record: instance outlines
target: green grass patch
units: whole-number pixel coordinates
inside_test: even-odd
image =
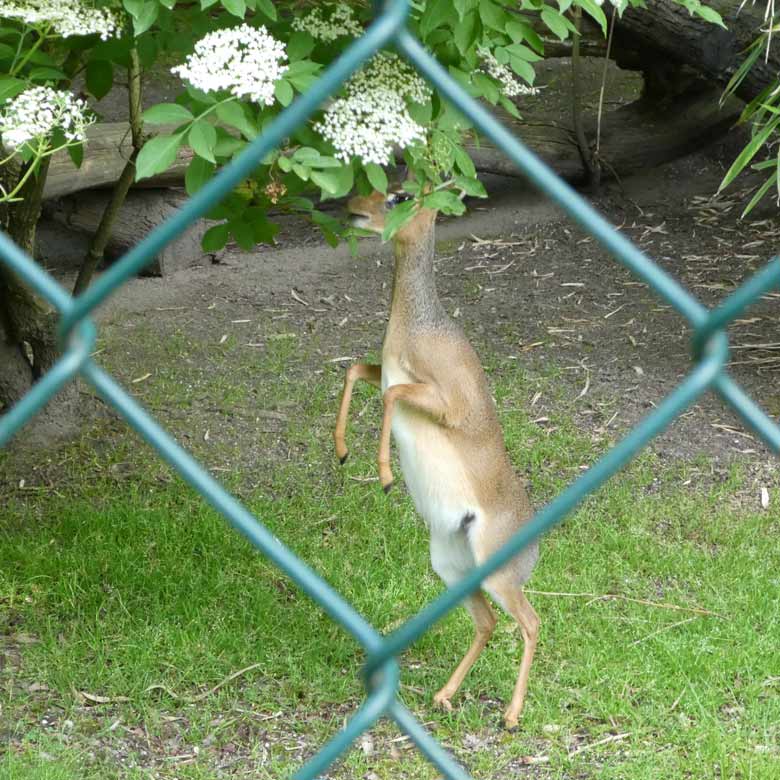
[[[284,777],[340,727],[362,697],[360,647],[145,449],[132,442],[100,450],[89,436],[61,455],[68,476],[53,490],[31,493],[9,491],[0,514],[0,631],[20,656],[0,672],[0,777],[27,780],[122,777],[201,778],[227,776],[232,754],[256,768],[256,777]],[[431,628],[402,658],[402,698],[468,766],[476,778],[524,776],[523,757],[547,757],[532,769],[541,777],[655,778],[777,778],[780,764],[780,517],[776,495],[768,511],[750,513],[729,499],[746,479],[737,468],[720,484],[708,479],[706,464],[668,464],[645,454],[543,540],[541,560],[529,587],[543,626],[520,731],[504,733],[499,719],[517,673],[523,643],[512,621],[503,616],[494,639],[467,679],[450,715],[435,711],[430,700],[459,660],[471,638],[470,620],[460,609]],[[259,371],[278,372],[277,382],[244,392],[245,365],[231,377],[202,378],[200,392],[236,403],[291,410],[282,434],[295,456],[262,464],[264,478],[248,483],[235,473],[222,474],[268,527],[383,632],[397,627],[443,590],[428,563],[427,534],[402,488],[386,497],[372,479],[380,403],[371,389],[357,389],[349,434],[351,458],[342,470],[335,465],[329,436],[342,376],[333,368],[306,385],[280,372],[292,356],[290,345],[279,343]],[[529,478],[536,505],[553,498],[609,445],[576,425],[556,377],[530,377],[510,365],[496,365],[491,372],[513,462]],[[387,726],[379,726],[369,745],[349,752],[333,777],[435,778],[438,774]],[[558,399],[556,416],[545,428],[533,422],[527,401],[538,389]],[[145,400],[159,405],[164,394],[150,384]],[[234,672],[251,666],[244,675],[203,696]],[[181,392],[182,405],[198,408],[198,397]],[[586,750],[576,750],[622,733],[627,736]],[[164,375],[166,394],[175,387],[177,374]],[[610,593],[657,604],[606,598]]]

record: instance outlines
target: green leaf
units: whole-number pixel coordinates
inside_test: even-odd
[[[508,98],[504,95],[501,95],[499,99],[499,104],[512,116],[516,118],[521,119],[521,115],[516,105]]]
[[[316,80],[316,78],[323,66],[308,60],[300,60],[290,64],[289,68],[284,75],[285,80],[289,82],[300,92],[306,91]]]
[[[67,150],[70,158],[76,167],[80,168],[83,162],[84,154],[84,144],[82,143],[67,145]]]
[[[533,67],[526,61],[517,57],[511,55],[510,59],[510,63],[512,70],[530,84],[534,83],[536,74]]]
[[[479,90],[481,95],[491,103],[495,105],[498,101],[500,93],[499,89],[493,80],[483,73],[477,71],[472,74],[472,82]]]
[[[292,157],[294,161],[302,164],[311,165],[319,159],[320,155],[319,151],[312,147],[303,146],[297,149],[294,153]]]
[[[452,12],[452,7],[451,0],[432,0],[426,4],[420,23],[419,31],[422,38],[426,38],[431,32],[444,25],[450,20]]]
[[[737,157],[725,175],[718,189],[719,192],[726,188],[746,166],[775,130],[780,122],[780,118],[776,118],[762,128],[762,130],[754,136]]]
[[[480,25],[476,11],[470,11],[454,29],[454,40],[459,52],[463,55],[471,49],[478,39],[480,31]]]
[[[243,135],[249,139],[253,139],[257,134],[257,129],[252,121],[248,117],[242,104],[236,101],[225,102],[218,104],[216,110],[217,117],[223,122],[239,130]]]
[[[271,0],[256,0],[256,9],[270,19],[270,20],[275,21],[279,18],[275,6]]]
[[[470,4],[469,0],[454,0],[454,6],[460,20],[462,21]]]
[[[136,45],[141,65],[145,68],[151,68],[155,62],[159,51],[157,42],[152,34],[145,34],[136,40]]]
[[[157,0],[148,0],[142,3],[136,14],[129,10],[133,19],[134,35],[137,37],[148,30],[156,21],[159,14],[160,6]],[[126,8],[128,0],[125,0]]]
[[[298,176],[302,181],[308,181],[311,177],[311,169],[307,166],[293,161],[292,166],[292,170],[294,174]]]
[[[292,171],[292,163],[291,159],[283,155],[278,158],[277,165],[283,172],[287,173]]]
[[[772,185],[779,181],[776,169],[758,189],[745,208],[741,216],[742,219],[749,213],[768,192]],[[771,162],[774,166],[774,161]]]
[[[213,151],[215,156],[219,158],[224,158],[231,157],[245,148],[248,143],[242,139],[233,137],[228,134],[220,134],[218,128],[218,139]]]
[[[21,93],[28,86],[24,80],[9,76],[2,75],[4,76],[0,76],[0,103],[3,103]]]
[[[541,60],[544,58],[528,47],[519,43],[514,43],[506,47],[506,51],[511,55],[530,62],[536,62]]]
[[[188,137],[188,143],[196,154],[215,164],[214,150],[217,140],[216,128],[205,120],[199,120],[194,123],[190,129]]]
[[[387,176],[383,168],[379,165],[375,163],[367,163],[364,167],[365,172],[369,181],[374,189],[379,192],[386,194],[387,192],[388,181]]]
[[[292,87],[288,81],[281,79],[275,83],[274,88],[275,95],[280,104],[285,107],[289,105],[292,101],[294,96],[294,92]]]
[[[329,197],[341,197],[347,194],[352,189],[354,182],[354,174],[351,166],[345,165],[338,169],[316,170],[311,170],[311,179],[315,184],[321,188],[323,200]]]
[[[696,10],[695,13],[705,20],[712,23],[720,26],[725,29],[727,28],[720,14],[712,8],[701,4]]]
[[[61,70],[57,68],[53,68],[46,66],[40,66],[32,69],[29,74],[28,78],[33,81],[44,82],[56,82],[67,78],[66,74]]]
[[[178,150],[184,139],[184,134],[180,133],[173,135],[163,135],[155,137],[146,142],[140,152],[136,161],[136,182],[167,170],[175,161]]]
[[[212,227],[207,230],[203,236],[201,244],[203,250],[207,252],[214,252],[223,249],[227,243],[229,236],[229,229],[227,224],[223,223]]]
[[[253,249],[255,245],[254,231],[251,224],[242,220],[235,220],[228,223],[229,230],[238,246],[245,251],[249,251]]]
[[[578,0],[578,4],[600,25],[602,32],[606,37],[607,34],[607,20],[603,10],[594,0]],[[569,25],[569,29],[573,30],[575,29],[571,23],[566,20]]]
[[[472,178],[476,178],[476,169],[474,164],[467,152],[459,146],[454,146],[454,160],[457,167],[466,177]]]
[[[246,5],[245,0],[221,0],[222,6],[231,14],[241,19],[243,19],[246,13]]]
[[[506,28],[506,32],[512,39],[513,43],[527,42],[535,51],[541,55],[544,53],[544,45],[540,36],[531,26],[524,22],[513,20],[507,23]]]
[[[569,34],[569,28],[567,25],[565,17],[557,11],[545,5],[541,12],[541,19],[550,30],[561,40],[565,40]]]
[[[142,119],[144,123],[155,125],[166,124],[179,124],[193,120],[194,116],[187,108],[179,104],[173,103],[160,103],[149,108],[142,113]]]
[[[86,70],[86,86],[88,90],[95,98],[99,100],[107,94],[111,89],[113,85],[113,66],[111,62],[107,60],[91,60],[87,63]]]
[[[194,156],[187,168],[185,175],[185,187],[188,194],[191,195],[195,194],[213,175],[215,168],[214,164],[198,156]]]
[[[387,213],[385,220],[385,226],[382,235],[382,240],[387,241],[412,217],[417,208],[417,203],[413,200],[408,200],[394,207],[391,211]]]
[[[483,185],[478,179],[464,176],[454,176],[454,182],[455,186],[469,196],[474,197],[487,198],[487,193]]]
[[[425,197],[422,205],[426,208],[439,210],[447,214],[454,214],[458,215],[465,212],[465,206],[457,194],[449,190],[440,190]]]
[[[482,0],[479,5],[479,13],[484,25],[493,29],[503,32],[507,21],[505,10],[490,0]]]
[[[0,60],[10,59],[15,56],[16,49],[9,45],[4,43],[0,43]]]
[[[275,244],[275,237],[279,230],[279,226],[269,221],[266,216],[266,210],[260,207],[252,207],[247,209],[244,215],[244,221],[251,226],[255,243]]]
[[[287,53],[290,60],[293,61],[300,60],[310,54],[315,45],[315,40],[310,34],[302,31],[297,31],[292,33],[287,43]]]

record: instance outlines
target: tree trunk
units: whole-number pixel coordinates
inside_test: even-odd
[[[628,9],[616,23],[615,40],[618,45],[616,57],[617,64],[622,67],[620,51],[639,51],[641,60],[648,68],[654,65],[668,69],[679,70],[683,65],[710,83],[715,82],[724,86],[745,58],[745,50],[758,36],[762,27],[765,3],[747,4],[739,11],[743,0],[706,0],[706,4],[720,13],[728,29],[724,29],[689,14],[687,10],[668,0],[654,0],[644,9]],[[780,67],[780,47],[771,46],[768,63],[761,56],[736,91],[737,96],[748,103],[768,86],[775,83]]]
[[[13,406],[27,390],[50,369],[59,356],[56,338],[57,315],[47,304],[36,297],[9,269],[0,264],[0,324],[3,332],[0,353],[4,359],[0,363],[0,410]],[[37,175],[29,179],[20,193],[23,200],[8,207],[6,232],[26,252],[32,256],[34,251],[36,226],[40,214],[49,158],[42,161]],[[25,429],[25,439],[44,442],[70,433],[75,429],[78,390],[73,381],[59,392]]]

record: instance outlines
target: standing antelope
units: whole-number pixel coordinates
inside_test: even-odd
[[[391,427],[399,449],[405,483],[430,531],[430,550],[433,569],[449,587],[500,548],[533,514],[526,491],[509,462],[491,393],[480,361],[460,327],[447,314],[438,297],[434,277],[434,227],[437,211],[421,208],[393,239],[395,266],[390,317],[383,345],[381,365],[355,364],[348,368],[334,435],[337,456],[343,464],[348,454],[344,435],[353,386],[360,378],[382,389],[384,408],[378,459],[381,483],[386,493],[394,482],[390,466],[390,439]],[[522,591],[539,555],[536,542],[483,582],[483,588],[519,623],[525,645],[513,696],[504,716],[507,727],[516,727],[523,704],[539,629],[539,618]],[[435,703],[451,710],[450,700],[489,640],[497,622],[495,614],[483,592],[476,592],[464,602],[475,623],[475,639],[446,684],[434,697]],[[402,193],[387,197],[376,192],[367,197],[353,197],[347,205],[356,225],[382,234],[386,212],[404,197]]]

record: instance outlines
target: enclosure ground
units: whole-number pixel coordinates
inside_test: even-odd
[[[340,727],[361,700],[360,650],[128,433],[123,422],[82,387],[90,421],[81,439],[34,458],[18,448],[0,456],[0,778],[285,778]],[[431,629],[403,658],[403,700],[478,778],[776,778],[780,764],[780,671],[776,649],[780,617],[780,505],[775,464],[761,444],[714,397],[700,401],[637,461],[547,539],[530,589],[544,628],[520,731],[509,735],[499,722],[519,662],[520,640],[508,619],[466,682],[452,714],[435,711],[430,700],[468,644],[472,629],[462,609]],[[125,285],[101,310],[97,358],[276,533],[384,631],[392,630],[441,590],[427,562],[427,537],[402,487],[384,497],[373,466],[380,410],[375,392],[359,389],[348,434],[353,456],[342,470],[334,463],[330,434],[345,364],[379,352],[389,301],[391,270],[387,248],[366,241],[358,258],[326,247],[291,223],[282,248],[228,256],[222,265]],[[440,225],[438,275],[444,306],[461,321],[489,371],[514,465],[526,476],[537,507],[555,495],[676,386],[689,367],[688,332],[681,318],[584,235],[516,182],[494,183],[494,197],[463,219]],[[699,155],[604,191],[594,204],[706,304],[713,305],[776,252],[779,223],[771,218],[739,222],[739,195],[709,200],[722,172],[711,158]],[[769,294],[732,327],[733,373],[773,416],[779,415],[780,322],[776,294]],[[386,723],[371,732],[328,776],[341,780],[438,777],[404,739]]]

